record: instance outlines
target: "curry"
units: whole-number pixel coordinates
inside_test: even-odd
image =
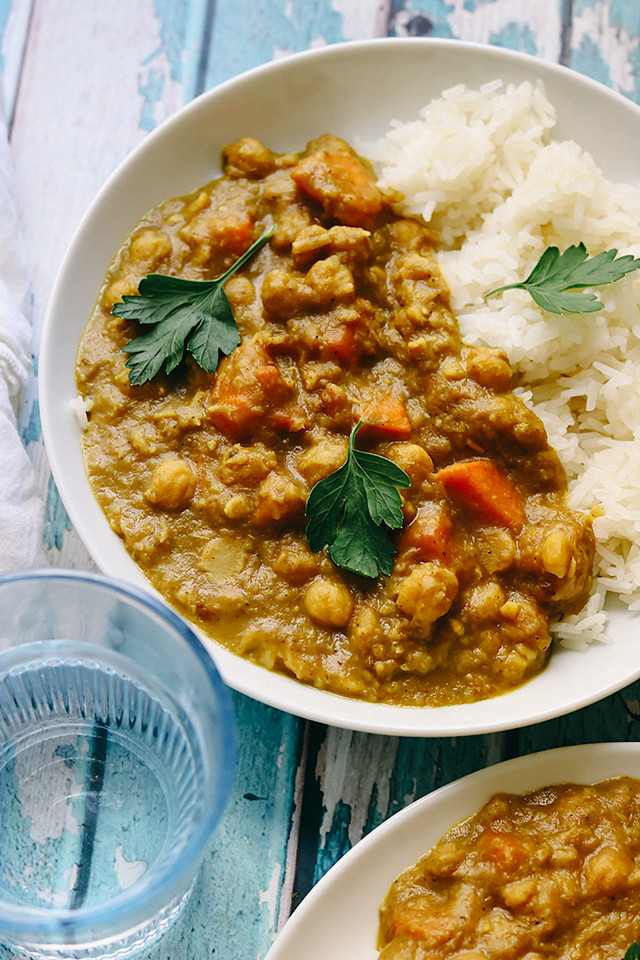
[[[619,960],[640,936],[640,781],[623,776],[591,787],[574,784],[554,785],[527,795],[496,794],[477,814],[447,832],[432,850],[396,879],[381,909],[380,960],[538,960]]]
[[[590,592],[594,546],[590,517],[568,510],[566,475],[538,417],[512,392],[510,363],[502,349],[473,348],[463,343],[434,251],[437,239],[423,224],[393,214],[393,197],[381,193],[368,166],[344,141],[326,135],[299,153],[277,154],[248,137],[224,150],[224,175],[191,194],[162,204],[141,221],[113,260],[79,349],[76,381],[89,418],[82,445],[88,477],[109,523],[152,584],[200,630],[242,657],[316,687],[370,701],[429,706],[475,701],[508,691],[541,671],[550,652],[550,622],[581,608]],[[126,349],[139,325],[112,315],[112,308],[152,271],[198,280],[218,278],[267,228],[274,230],[270,240],[224,286],[240,333],[240,344],[209,374],[188,358],[174,372],[133,387],[129,380]],[[369,577],[351,573],[308,545],[305,510],[311,489],[345,463],[351,430],[358,424],[357,447],[383,456],[405,470],[409,484],[402,492],[402,528],[391,533],[395,554],[390,576]]]

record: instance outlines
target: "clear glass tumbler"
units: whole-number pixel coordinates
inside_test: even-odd
[[[188,625],[161,602],[132,587],[86,572],[47,570],[0,576],[0,939],[14,951],[41,959],[128,957],[153,942],[178,915],[187,898],[209,838],[223,810],[234,775],[236,735],[231,701],[209,654]]]

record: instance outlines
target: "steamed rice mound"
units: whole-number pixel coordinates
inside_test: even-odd
[[[381,186],[398,191],[404,199],[397,206],[402,213],[420,216],[441,236],[439,260],[451,290],[451,303],[467,343],[504,347],[510,358],[515,376],[516,391],[536,409],[567,471],[571,507],[585,512],[600,503],[605,513],[593,523],[597,540],[595,589],[584,611],[554,626],[554,633],[566,645],[577,646],[606,637],[605,597],[616,594],[632,609],[640,609],[640,274],[636,272],[597,291],[605,310],[592,314],[555,316],[540,309],[524,290],[510,291],[485,302],[482,296],[496,287],[526,279],[547,246],[565,247],[583,242],[591,256],[615,247],[621,254],[640,256],[640,187],[608,182],[590,155],[573,142],[553,140],[556,116],[541,84],[504,85],[498,80],[475,91],[457,85],[426,106],[414,123],[394,123],[385,138],[364,148],[377,167]]]

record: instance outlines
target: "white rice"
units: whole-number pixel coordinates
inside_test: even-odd
[[[606,636],[606,615],[603,608],[607,594],[619,595],[632,610],[640,607],[640,271],[597,291],[605,310],[594,314],[556,316],[539,309],[524,290],[511,291],[485,302],[482,295],[498,286],[525,279],[547,246],[566,247],[583,241],[590,255],[615,247],[622,254],[640,255],[640,186],[616,185],[605,178],[590,156],[574,142],[553,140],[555,114],[542,85],[505,86],[499,80],[474,91],[458,85],[424,107],[418,120],[406,124],[394,123],[382,141],[359,146],[376,164],[381,185],[402,193],[401,212],[419,215],[441,235],[440,263],[451,290],[451,302],[468,344],[500,345],[508,352],[518,383],[516,390],[539,414],[566,469],[572,508],[587,511],[600,503],[606,512],[593,523],[597,541],[595,590],[584,611],[553,628],[563,643],[576,648]]]

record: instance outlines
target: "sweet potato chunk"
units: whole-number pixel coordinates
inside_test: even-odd
[[[290,388],[275,363],[269,356],[263,344],[255,337],[244,342],[228,357],[221,362],[218,368],[211,394],[210,418],[216,427],[232,439],[237,440],[250,436],[258,426],[269,408],[284,403],[290,395]]]
[[[359,226],[366,222],[368,218],[380,212],[383,204],[382,194],[362,163],[356,156],[346,153],[336,153],[322,150],[303,159],[293,168],[291,175],[299,188],[321,204],[326,214],[348,226]]]

